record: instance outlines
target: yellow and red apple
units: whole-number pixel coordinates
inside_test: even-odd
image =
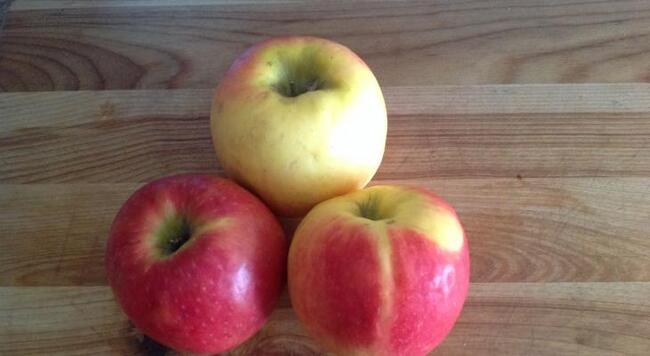
[[[310,211],[297,228],[289,251],[288,268],[289,292],[293,307],[308,331],[329,350],[341,355],[424,355],[441,342],[451,329],[460,313],[467,293],[469,280],[469,262],[468,247],[463,229],[453,208],[440,198],[423,189],[398,186],[375,186],[322,202]]]
[[[225,351],[241,343],[254,334],[263,324],[271,312],[283,288],[286,268],[286,245],[280,225],[269,209],[251,193],[229,180],[205,175],[180,175],[160,179],[147,184],[135,192],[121,208],[112,225],[106,251],[106,267],[109,282],[119,303],[127,315],[140,330],[159,342],[176,350],[200,353],[213,353]]]
[[[321,201],[364,187],[374,175],[382,159],[386,137],[386,108],[381,90],[375,77],[363,60],[345,46],[323,39],[311,37],[283,37],[272,39],[256,44],[240,56],[227,72],[217,88],[211,110],[211,128],[214,146],[219,160],[226,173],[245,186],[253,190],[277,213],[287,216],[300,216]]]

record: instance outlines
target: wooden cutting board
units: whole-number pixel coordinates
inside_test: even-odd
[[[188,172],[222,173],[211,147],[208,120],[212,89],[237,54],[258,40],[281,34],[310,34],[338,40],[358,52],[372,66],[384,89],[389,112],[389,133],[385,158],[373,184],[391,182],[427,186],[455,205],[468,233],[472,259],[470,295],[455,329],[432,355],[649,355],[650,343],[650,83],[650,1],[527,1],[347,2],[219,1],[121,0],[117,1],[19,0],[12,3],[0,40],[0,323],[0,355],[118,355],[171,354],[138,333],[119,310],[106,284],[102,258],[108,227],[119,206],[143,182],[169,174]],[[265,328],[231,355],[319,355],[324,353],[300,326],[285,294]]]

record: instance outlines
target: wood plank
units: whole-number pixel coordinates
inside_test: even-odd
[[[467,303],[455,328],[447,339],[433,354],[438,355],[630,355],[645,355],[650,347],[650,305],[647,297],[650,293],[650,283],[512,283],[508,284],[472,284]]]
[[[84,0],[16,0],[12,6],[12,10],[62,9],[75,8],[93,8],[116,7],[148,7],[202,5],[214,5],[235,4],[260,5],[270,3],[298,3],[315,2],[319,0],[185,0],[182,3],[174,0],[91,0],[93,1]]]
[[[136,350],[135,333],[113,299],[110,289],[106,287],[65,288],[0,288],[0,354],[15,355],[33,355],[42,354],[65,355],[110,354],[119,355],[135,354],[131,350]]]
[[[432,355],[581,355],[611,355],[615,354],[644,355],[650,345],[650,283],[506,283],[472,284],[466,305],[456,326],[450,335]],[[3,287],[0,291],[0,338],[0,352],[15,355],[47,354],[62,355],[103,354],[111,355],[144,354],[147,347],[119,310],[108,287],[45,287],[25,288]],[[289,305],[286,294],[263,329],[254,337],[228,355],[275,354],[317,355],[323,353],[300,325]]]
[[[17,3],[10,14],[0,47],[0,91],[157,88],[213,88],[235,57],[251,44],[267,37],[290,34],[307,34],[331,38],[353,48],[371,65],[383,85],[407,85],[509,83],[620,82],[650,81],[648,66],[650,59],[650,28],[648,22],[650,2],[634,0],[613,2],[573,0],[550,3],[540,0],[522,2],[517,0],[420,2],[345,2],[341,1],[259,4],[226,3],[168,6],[168,1],[151,2],[162,6],[129,6],[134,4],[99,2],[99,7],[61,0],[42,6]]]
[[[562,114],[571,113],[594,114],[621,113],[646,113],[650,111],[650,84],[638,83],[618,83],[614,84],[557,84],[495,85],[451,85],[383,87],[389,115],[411,116],[433,114],[462,115],[485,114]],[[44,126],[62,126],[102,121],[113,118],[134,119],[140,116],[153,115],[162,117],[187,116],[209,116],[213,89],[202,89],[142,90],[85,91],[0,93],[0,108],[3,130],[11,130]]]
[[[386,155],[376,178],[399,179],[425,177],[512,177],[649,176],[650,167],[650,84],[591,84],[587,85],[524,85],[413,87],[386,87],[385,91],[389,113],[389,131]],[[115,182],[145,181],[168,174],[186,172],[220,172],[212,147],[208,124],[211,90],[173,90],[169,91],[127,91],[40,93],[13,93],[0,95],[0,110],[5,128],[0,134],[0,181],[8,183]]]
[[[187,171],[210,172],[219,170],[213,151],[205,105],[209,108],[208,92],[198,97],[202,99],[198,103],[192,90],[178,94],[160,91],[138,95],[137,91],[114,93],[98,93],[86,92],[82,95],[70,92],[63,96],[53,93],[42,93],[26,98],[20,94],[2,95],[0,109],[3,113],[3,123],[9,130],[0,132],[0,179],[15,182],[33,181],[42,178],[67,181],[71,178],[86,181],[133,181],[146,180],[153,175],[159,176],[161,172],[182,172]]]
[[[374,182],[417,185],[429,188],[447,199],[456,207],[465,226],[470,244],[473,282],[517,282],[650,281],[650,229],[647,223],[650,219],[650,178],[504,178],[500,179],[436,179]],[[0,251],[0,286],[64,286],[105,284],[103,257],[105,242],[113,216],[138,184],[44,184],[12,185],[2,184],[0,188],[0,222],[4,237],[3,247]]]

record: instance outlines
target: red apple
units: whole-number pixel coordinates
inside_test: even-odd
[[[297,228],[290,248],[288,264],[289,291],[293,307],[308,331],[328,349],[341,355],[424,355],[440,343],[452,328],[463,306],[469,283],[469,259],[467,243],[462,227],[453,208],[440,198],[425,190],[399,186],[375,186],[322,202],[311,210]]]
[[[162,344],[178,350],[202,353],[221,352],[236,346],[251,336],[261,327],[272,310],[283,288],[287,247],[279,223],[267,207],[252,194],[229,180],[205,175],[179,175],[156,180],[142,187],[131,196],[118,213],[111,228],[106,253],[106,267],[109,282],[119,303],[127,315],[139,329]]]

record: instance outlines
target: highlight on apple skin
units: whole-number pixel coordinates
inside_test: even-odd
[[[192,174],[167,177],[148,183],[133,194],[121,208],[112,225],[106,251],[106,267],[108,279],[117,300],[127,315],[140,330],[157,341],[176,350],[200,353],[213,353],[225,351],[238,345],[254,334],[263,324],[271,312],[284,286],[287,245],[280,225],[269,209],[255,196],[231,181],[213,176]]]
[[[386,109],[383,96],[377,80],[364,61],[348,48],[340,44],[320,38],[295,36],[274,38],[257,44],[246,51],[236,60],[220,82],[213,100],[211,114],[211,131],[216,154],[226,173],[241,184],[257,193],[276,213],[286,216],[302,216],[312,207],[321,201],[365,187],[377,170],[383,157],[387,128]]]
[[[297,228],[290,247],[288,262],[288,280],[290,296],[294,310],[311,335],[329,350],[339,355],[424,355],[437,346],[451,330],[461,311],[469,286],[469,257],[467,241],[455,210],[442,199],[424,189],[387,185],[368,188],[322,202],[311,210]]]

